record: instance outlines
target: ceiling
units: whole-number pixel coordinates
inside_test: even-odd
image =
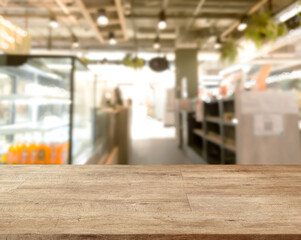
[[[0,13],[14,23],[29,31],[32,37],[32,47],[38,49],[51,49],[60,50],[71,49],[72,35],[80,41],[80,50],[95,51],[101,50],[118,51],[135,51],[154,52],[153,45],[154,39],[159,35],[162,52],[173,52],[176,47],[197,47],[202,50],[207,51],[212,50],[217,36],[227,37],[239,34],[236,30],[235,24],[246,14],[251,14],[261,8],[272,8],[273,12],[277,13],[295,1],[291,0],[218,0],[6,0],[0,2]],[[105,9],[110,23],[104,27],[98,26],[96,22],[97,14],[100,9]],[[165,10],[167,21],[167,28],[159,31],[157,27],[159,11]],[[107,42],[110,31],[114,33],[117,40],[117,45],[112,46]],[[52,29],[48,27],[49,22],[51,17],[55,17],[59,24],[58,28]]]

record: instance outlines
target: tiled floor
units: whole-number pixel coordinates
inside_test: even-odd
[[[138,112],[134,112],[133,119],[132,129],[131,158],[128,164],[139,164],[143,165],[154,164],[193,164],[193,162],[185,155],[183,151],[179,149],[175,135],[175,128],[171,127],[165,128],[163,122],[147,117],[146,118],[145,109],[141,108]],[[138,111],[136,108],[134,111]]]

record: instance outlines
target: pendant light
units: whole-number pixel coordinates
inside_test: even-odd
[[[109,22],[109,20],[107,16],[106,15],[105,11],[103,10],[99,10],[98,13],[97,21],[98,25],[103,25],[103,26],[108,24]]]
[[[163,9],[159,14],[158,28],[161,30],[165,29],[167,26],[166,18],[165,13],[165,12]]]
[[[222,42],[220,38],[221,37],[217,37],[216,44],[215,42],[214,48],[216,49],[220,49],[222,46]]]
[[[58,23],[55,17],[53,16],[50,17],[49,27],[53,28],[57,28],[59,24]]]
[[[237,28],[238,31],[243,31],[247,28],[248,24],[248,20],[246,16],[244,17],[243,18]]]
[[[80,45],[79,41],[75,35],[72,35],[72,48],[78,48]]]
[[[155,49],[159,49],[160,47],[160,40],[158,36],[157,36],[153,44],[153,48]]]
[[[117,42],[115,38],[115,36],[113,32],[110,32],[109,35],[109,44],[111,45],[115,45]]]

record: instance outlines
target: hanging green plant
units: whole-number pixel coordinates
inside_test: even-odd
[[[132,59],[133,63],[135,69],[139,69],[143,68],[143,67],[145,64],[145,60],[141,58],[136,57]]]
[[[221,58],[222,61],[225,62],[231,63],[235,62],[236,59],[238,55],[238,46],[236,42],[237,41],[231,40],[224,43],[220,50]]]
[[[262,46],[265,43],[269,41],[273,41],[277,40],[277,38],[286,34],[287,30],[285,25],[283,24],[279,24],[279,25],[271,18],[271,14],[268,12],[263,12],[265,13],[254,14],[251,19],[245,31],[245,36],[246,38],[251,40],[255,43],[258,48]]]
[[[142,69],[145,64],[145,60],[141,58],[135,57],[134,58],[129,54],[128,54],[123,58],[122,63],[123,65],[129,67],[136,69]]]
[[[82,62],[87,65],[92,63],[90,60],[84,57],[79,58],[81,61]]]

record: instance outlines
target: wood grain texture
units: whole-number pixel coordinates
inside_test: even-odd
[[[292,240],[301,239],[301,166],[116,166],[87,165],[83,166],[40,166],[1,166],[0,177],[0,239],[12,240],[19,239],[29,240],[105,239],[112,240],[123,239],[128,240],[135,239],[215,240],[219,239],[228,240]]]

